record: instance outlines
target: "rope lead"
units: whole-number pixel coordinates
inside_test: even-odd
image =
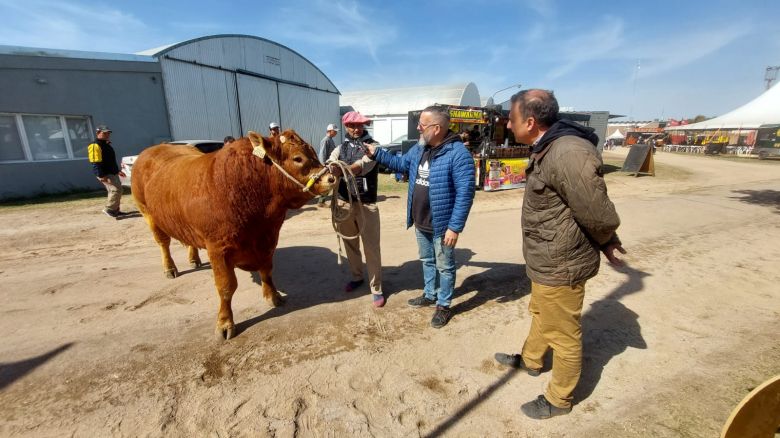
[[[349,217],[352,208],[359,208],[358,227],[361,230],[365,222],[362,204],[358,195],[357,197],[358,190],[354,174],[348,164],[342,161],[337,160],[329,162],[327,168],[333,164],[341,170],[341,175],[336,178],[333,195],[331,201],[332,226],[337,236],[337,240],[339,249],[337,263],[341,266],[343,257],[342,248],[342,240],[352,240],[359,237],[360,232],[353,236],[347,236],[339,232],[337,224],[345,222]],[[338,188],[342,177],[346,178],[348,201],[345,205],[346,208],[339,207],[337,202],[338,194]],[[353,192],[355,197],[353,202]]]

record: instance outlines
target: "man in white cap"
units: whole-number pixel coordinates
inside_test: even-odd
[[[318,152],[318,158],[321,163],[326,163],[336,146],[333,139],[339,131],[335,124],[329,124],[326,128],[326,136],[321,140]],[[327,196],[323,195],[318,196],[318,207],[324,207]]]
[[[271,137],[275,137],[280,135],[280,128],[279,124],[275,122],[271,122],[269,125],[270,132],[269,135]]]

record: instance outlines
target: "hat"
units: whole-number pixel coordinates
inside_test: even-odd
[[[108,126],[104,125],[98,125],[96,129],[96,132],[112,132],[112,131]]]
[[[269,125],[269,127],[270,129],[279,128],[279,125],[275,122],[271,122]]]
[[[335,124],[331,124],[327,125],[326,131],[337,131],[338,133],[339,129],[336,126]]]
[[[356,111],[349,111],[342,116],[342,124],[346,125],[349,124],[367,124],[365,125],[371,124],[371,119],[368,118]]]

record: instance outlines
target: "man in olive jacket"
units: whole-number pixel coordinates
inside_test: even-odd
[[[496,353],[496,360],[502,364],[524,369],[531,375],[539,375],[544,355],[550,347],[553,351],[552,377],[545,393],[522,406],[521,410],[531,418],[544,419],[570,412],[573,391],[580,377],[582,360],[581,317],[586,281],[598,273],[601,251],[615,266],[623,263],[613,255],[615,250],[625,253],[616,233],[620,220],[609,197],[601,171],[602,162],[596,150],[598,139],[592,129],[559,118],[559,106],[552,92],[534,89],[521,91],[512,97],[509,127],[519,142],[532,145],[532,152],[526,172],[527,179],[522,210],[523,251],[527,273],[532,282],[529,309],[532,315],[531,328],[520,355]]]

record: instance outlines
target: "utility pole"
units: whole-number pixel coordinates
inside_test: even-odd
[[[634,72],[632,91],[631,104],[630,102],[629,119],[630,121],[634,121],[634,117],[633,113],[636,91],[636,85],[637,79],[641,65],[641,59],[638,59]]]
[[[780,70],[780,66],[770,66],[766,68],[765,78],[767,91],[772,85],[777,79],[778,73]]]

